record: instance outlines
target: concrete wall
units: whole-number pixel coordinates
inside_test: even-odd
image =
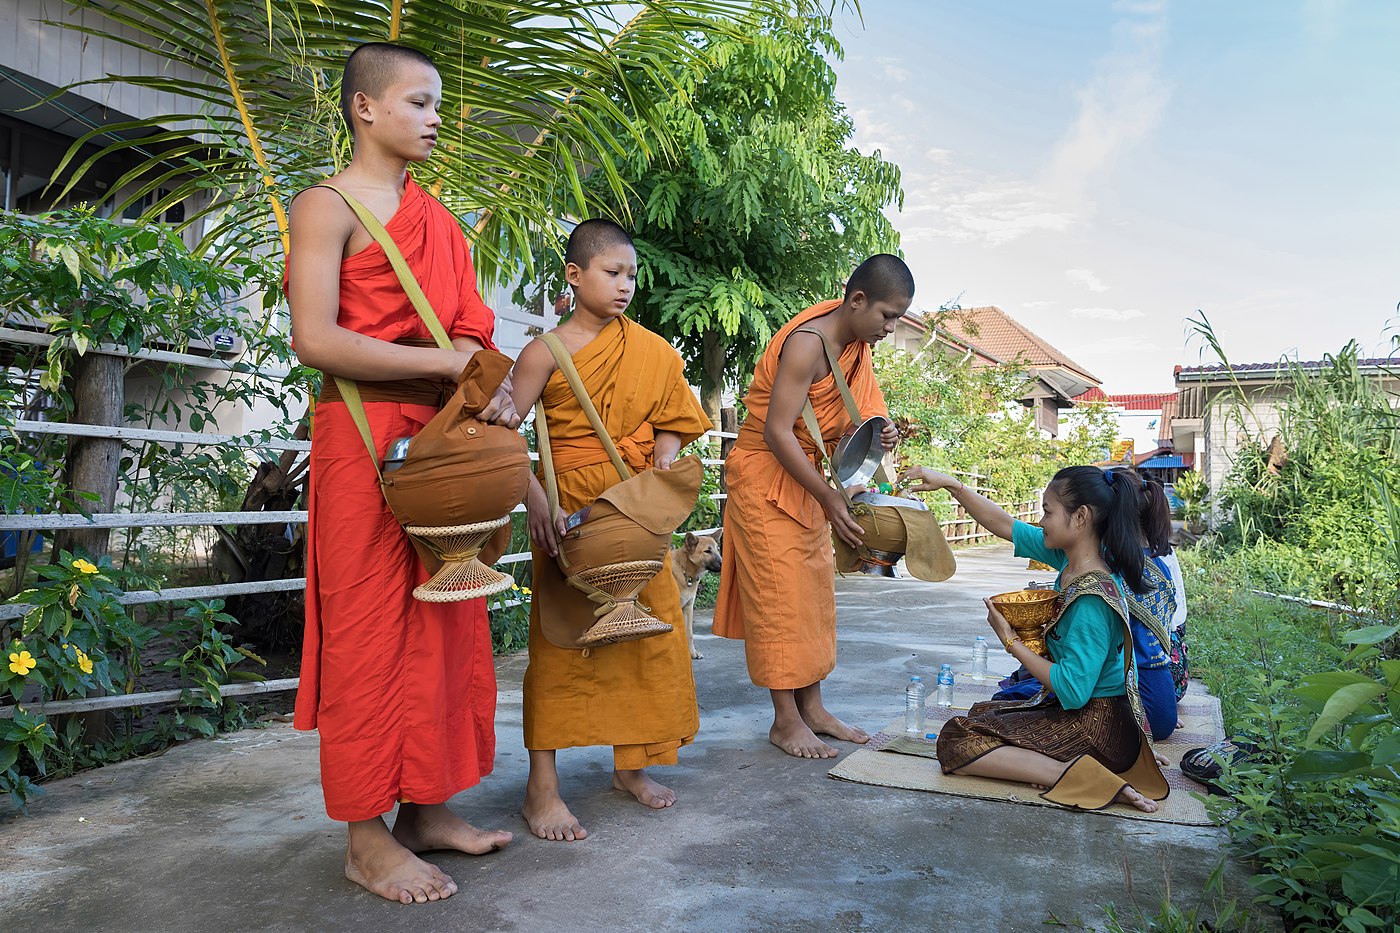
[[[72,23],[129,37],[139,37],[141,33],[106,18],[92,9],[77,9],[59,0],[5,0],[4,6],[11,8],[0,16],[0,65],[60,88],[75,81],[103,78],[109,74],[162,75],[189,80],[196,76],[194,69],[124,44],[47,24],[45,20]],[[137,118],[160,114],[197,112],[203,104],[173,93],[119,84],[92,85],[75,91],[79,96]]]

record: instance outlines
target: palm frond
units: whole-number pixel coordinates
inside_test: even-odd
[[[624,22],[615,4],[598,0],[392,0],[201,0],[127,0],[119,4],[69,0],[70,8],[97,12],[106,20],[56,24],[157,55],[172,66],[158,74],[116,75],[86,83],[126,84],[180,95],[186,102],[182,113],[153,115],[90,133],[71,148],[50,192],[61,198],[104,156],[124,152],[131,167],[122,178],[124,204],[135,203],[161,188],[146,214],[193,197],[185,223],[204,222],[201,250],[215,258],[286,243],[285,202],[299,190],[343,166],[350,152],[337,101],[343,57],[359,43],[396,38],[427,52],[438,63],[446,99],[438,153],[416,175],[462,218],[475,245],[477,269],[485,282],[508,279],[530,263],[535,232],[551,226],[565,192],[587,192],[581,176],[595,171],[620,202],[626,186],[614,163],[672,143],[650,102],[663,99],[675,85],[676,62],[702,70],[707,64],[694,39],[700,31],[726,30],[741,36],[763,14],[811,6],[810,0],[647,0]],[[78,159],[81,146],[105,135],[123,137],[104,146],[95,158]]]

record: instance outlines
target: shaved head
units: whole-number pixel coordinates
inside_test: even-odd
[[[869,301],[884,301],[900,299],[911,300],[915,289],[914,279],[910,270],[903,260],[891,254],[877,254],[864,261],[851,275],[846,287],[845,297],[848,301],[856,291],[863,292]]]
[[[409,46],[377,42],[362,45],[353,50],[347,58],[342,81],[341,100],[342,115],[353,134],[355,127],[352,118],[353,99],[356,93],[364,93],[367,97],[379,99],[396,80],[405,66],[422,65],[435,69],[435,65],[426,54]]]
[[[580,223],[570,235],[565,252],[565,262],[574,264],[585,270],[592,260],[602,252],[620,246],[626,246],[635,248],[631,236],[619,225],[613,221],[602,219],[591,219]]]

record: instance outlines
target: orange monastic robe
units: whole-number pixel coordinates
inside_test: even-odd
[[[311,453],[304,646],[294,725],[301,730],[319,729],[323,792],[329,817],[339,821],[365,820],[387,812],[397,801],[436,804],[477,783],[494,766],[496,685],[485,600],[438,604],[414,600],[410,591],[428,576],[384,500],[367,450],[343,401],[326,401],[315,408]],[[450,337],[471,337],[492,350],[493,313],[480,299],[466,241],[453,215],[410,179],[399,209],[387,226]],[[339,324],[363,334],[388,341],[432,340],[380,248],[373,244],[345,260],[341,268]],[[436,405],[371,400],[365,404],[379,458],[394,438],[414,435],[436,414]]]
[[[541,632],[540,615],[551,607],[532,601],[529,637],[529,662],[524,680],[524,744],[531,751],[595,745],[614,745],[614,767],[625,770],[676,763],[678,748],[693,741],[699,725],[692,668],[677,587],[667,557],[666,564],[638,597],[652,615],[675,626],[669,634],[582,651],[556,647]],[[685,379],[681,357],[664,339],[626,318],[618,318],[572,359],[610,436],[634,473],[652,465],[654,431],[680,433],[683,445],[699,437],[711,426]],[[567,514],[588,505],[620,478],[561,372],[553,373],[540,396],[546,412],[562,510]],[[534,573],[560,573],[553,557],[537,548],[533,549]]]
[[[724,523],[723,567],[713,629],[720,636],[745,640],[748,669],[754,684],[771,689],[799,689],[821,681],[834,669],[836,652],[833,548],[828,521],[819,503],[784,469],[763,441],[765,421],[783,344],[791,332],[837,308],[840,300],[819,303],[801,312],[775,335],[759,362],[744,401],[748,414],[726,463],[727,498]],[[862,418],[889,414],[874,375],[871,348],[861,340],[845,346],[839,358]],[[851,422],[832,374],[812,384],[809,394],[828,453]],[[793,429],[798,440],[816,464],[816,445],[799,418]]]

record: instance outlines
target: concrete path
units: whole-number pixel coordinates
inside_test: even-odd
[[[503,852],[480,858],[444,854],[434,860],[460,883],[460,895],[440,904],[400,907],[368,895],[341,877],[344,828],[325,819],[318,783],[316,737],[280,725],[187,744],[154,759],[124,763],[48,785],[29,817],[0,817],[0,927],[25,931],[440,930],[487,931],[845,931],[1040,930],[1057,919],[1073,928],[1098,928],[1106,902],[1157,909],[1168,886],[1180,907],[1191,907],[1225,849],[1220,831],[846,783],[826,777],[832,763],[792,760],[766,742],[771,704],[747,679],[741,644],[709,636],[704,619],[696,671],[702,715],[701,736],[661,778],[679,790],[676,808],[653,813],[610,789],[610,753],[602,748],[561,751],[566,798],[591,834],[583,843],[549,843],[530,836],[518,814],[527,766],[520,733],[523,655],[499,661],[498,768],[484,784],[455,797],[453,808],[479,826],[511,828],[517,840]],[[825,687],[831,709],[874,732],[900,713],[909,673],[934,674],[942,661],[966,662],[975,635],[987,631],[981,597],[1021,586],[1034,575],[1003,546],[962,552],[957,577],[945,584],[857,577],[838,582],[839,666]],[[1226,875],[1233,895],[1248,902],[1241,870]],[[993,669],[1010,669],[1005,654],[993,650]]]

